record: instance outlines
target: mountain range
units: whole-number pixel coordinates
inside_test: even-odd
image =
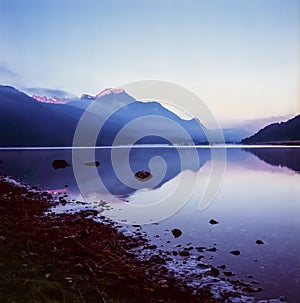
[[[94,96],[85,94],[78,98],[43,97],[35,95],[31,97],[11,86],[0,86],[0,147],[33,146],[72,146],[73,138],[78,122],[85,111],[88,117],[85,125],[87,132],[93,127],[95,119],[106,119],[109,113],[114,112],[105,123],[98,136],[97,145],[112,145],[115,137],[122,128],[126,126],[120,143],[125,144],[132,142],[133,138],[138,138],[136,143],[147,144],[159,144],[164,143],[187,144],[190,136],[195,144],[205,144],[208,140],[205,133],[215,134],[216,130],[209,130],[196,119],[187,120],[183,119],[157,102],[141,102],[136,100],[121,89],[106,89]],[[243,130],[227,129],[223,131],[226,140],[232,142],[238,142],[244,134]],[[97,107],[102,109],[96,113],[91,113],[86,111],[91,102],[97,102]],[[176,125],[184,129],[188,135],[179,134]],[[160,117],[162,120],[140,119],[140,117]],[[140,120],[136,125],[129,125],[132,120]],[[169,120],[175,122],[170,124]]]
[[[98,136],[96,144],[100,146],[110,146],[114,144],[114,139],[122,129],[122,136],[118,144],[130,144],[134,142],[138,144],[173,144],[185,145],[191,143],[190,138],[196,144],[208,144],[207,133],[214,138],[217,130],[207,129],[201,122],[196,119],[185,120],[180,117],[157,102],[140,102],[121,89],[105,89],[96,95],[82,94],[80,98],[74,97],[48,97],[35,95],[31,96],[12,87],[0,85],[0,147],[23,147],[72,146],[74,134],[79,121],[84,112],[86,116],[85,123],[86,138],[99,121],[105,121]],[[261,137],[261,132],[256,136],[248,137],[252,134],[240,128],[227,128],[222,130],[226,143],[237,143],[247,136],[248,138],[241,142],[251,144]],[[91,112],[87,109],[92,102],[96,102],[98,112]],[[186,132],[185,134],[178,132],[178,126]],[[223,143],[215,141],[209,143]]]

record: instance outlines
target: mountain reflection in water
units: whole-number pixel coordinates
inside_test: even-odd
[[[125,167],[121,164],[128,162],[125,156],[127,152],[129,152],[129,164],[132,172],[130,177],[135,180],[135,173],[142,170],[149,171],[155,178],[155,172],[151,172],[149,166],[150,160],[155,157],[161,157],[165,162],[166,171],[161,181],[152,188],[159,188],[164,184],[175,177],[183,171],[188,170],[196,172],[212,157],[209,149],[197,149],[198,157],[198,161],[195,162],[192,156],[192,149],[188,148],[181,148],[180,153],[184,161],[180,158],[180,154],[176,148],[166,148],[151,147],[147,148],[134,148],[130,149],[122,148],[121,154],[119,152],[120,159],[118,159],[119,167],[114,167],[111,158],[112,148],[107,148],[95,149],[95,159],[98,165],[86,165],[94,160],[82,157],[82,168],[84,171],[91,170],[96,168],[101,179],[106,188],[113,194],[124,197],[130,196],[135,190],[134,188],[124,184],[119,180],[118,175],[124,173]],[[0,174],[7,174],[21,179],[32,184],[39,185],[48,189],[53,189],[62,188],[67,184],[70,191],[78,191],[77,185],[72,166],[72,149],[36,150],[0,150],[0,158],[3,163],[0,166]],[[61,169],[53,169],[53,162],[56,160],[62,160],[71,165]],[[88,173],[86,183],[91,183],[96,180],[89,179]],[[147,188],[147,184],[141,183],[141,188]],[[97,192],[101,192],[101,188],[97,188]],[[124,153],[124,159],[121,157]],[[159,166],[156,170],[160,170]]]
[[[276,147],[277,148],[266,147],[268,148],[245,148],[244,150],[249,152],[255,155],[256,156],[261,160],[271,165],[276,166],[280,166],[285,167],[296,172],[300,172],[300,163],[299,148],[295,148],[285,147],[280,148]]]

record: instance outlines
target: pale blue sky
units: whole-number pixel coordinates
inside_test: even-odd
[[[295,114],[300,111],[299,65],[300,41],[299,33],[300,15],[300,0],[159,0],[43,0],[0,0],[0,83],[11,84],[20,88],[29,87],[39,87],[51,89],[61,89],[77,95],[84,92],[94,94],[106,87],[114,87],[133,81],[154,79],[174,82],[192,90],[204,100],[219,119],[250,118],[289,114]]]

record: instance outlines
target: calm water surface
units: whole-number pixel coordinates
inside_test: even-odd
[[[285,295],[289,302],[299,302],[300,294],[300,163],[300,148],[227,148],[226,170],[223,181],[215,198],[206,210],[199,211],[199,198],[204,190],[210,174],[211,157],[209,148],[197,149],[200,162],[196,164],[191,160],[191,148],[182,148],[182,154],[186,160],[183,168],[178,151],[174,148],[153,148],[134,148],[129,153],[129,161],[125,156],[127,149],[120,150],[118,157],[119,163],[128,162],[132,171],[125,185],[120,179],[111,160],[111,148],[96,149],[95,159],[101,163],[97,168],[84,165],[90,158],[80,163],[86,176],[85,182],[91,192],[82,197],[75,178],[72,165],[63,169],[54,169],[51,162],[56,159],[63,159],[72,164],[72,150],[0,150],[0,172],[54,191],[67,191],[70,196],[82,200],[90,194],[94,201],[107,198],[104,187],[124,203],[135,205],[148,205],[158,202],[165,196],[172,195],[179,182],[188,188],[189,184],[198,178],[197,193],[177,212],[159,223],[143,225],[142,229],[159,248],[170,251],[178,249],[177,245],[200,247],[217,247],[215,252],[200,252],[194,248],[189,252],[194,256],[204,255],[203,261],[216,266],[226,264],[226,270],[234,273],[236,279],[255,280],[264,290],[254,296],[258,299],[270,299]],[[137,190],[129,184],[135,184],[134,173],[142,169],[151,171],[153,175],[153,183],[141,182]],[[161,163],[149,167],[149,160],[157,155],[165,160],[165,172],[156,180]],[[96,170],[103,182],[103,188],[89,176],[88,170]],[[178,228],[183,232],[180,237],[174,238],[171,232],[172,228]],[[174,201],[190,194],[184,192],[174,197]],[[238,257],[229,253],[233,250],[238,250],[242,253]],[[213,225],[209,224],[210,219],[214,219],[220,223]],[[120,165],[119,169],[127,173],[125,166]],[[263,245],[256,244],[256,240],[263,240]],[[116,202],[111,202],[112,208],[116,207]],[[104,210],[99,206],[99,211]]]

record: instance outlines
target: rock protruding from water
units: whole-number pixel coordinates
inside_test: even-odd
[[[152,178],[152,174],[150,172],[143,170],[141,170],[135,173],[135,178],[142,182],[148,181],[148,180]]]
[[[213,225],[220,223],[219,222],[213,219],[212,219],[208,222]]]
[[[179,229],[173,229],[172,232],[173,236],[176,238],[180,237],[182,235],[182,231]]]

